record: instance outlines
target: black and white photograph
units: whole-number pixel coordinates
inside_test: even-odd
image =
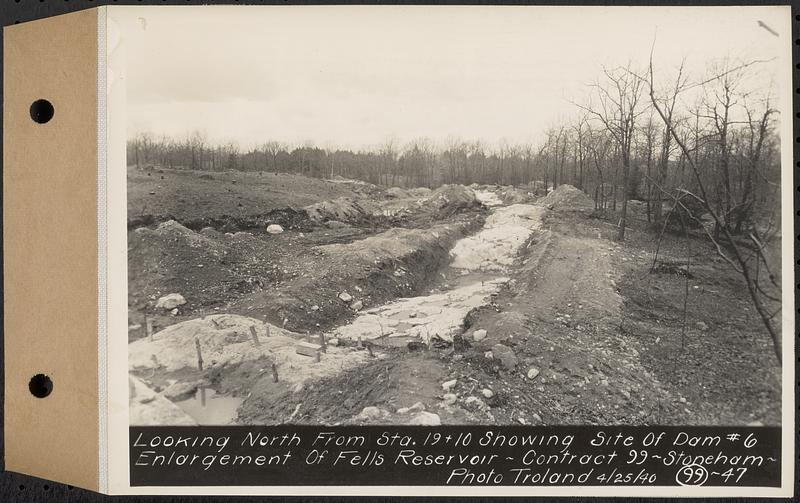
[[[114,30],[124,38],[124,60],[127,220],[128,398],[130,426],[207,425],[600,425],[779,426],[784,423],[783,359],[791,359],[793,304],[783,304],[792,288],[791,198],[791,72],[788,9],[773,7],[294,7],[263,8],[119,9],[108,11]]]

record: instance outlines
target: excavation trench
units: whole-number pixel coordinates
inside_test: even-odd
[[[476,192],[477,199],[492,210],[482,229],[476,233],[458,240],[450,251],[450,264],[440,272],[442,280],[426,295],[398,299],[360,312],[351,322],[333,329],[324,337],[339,344],[327,346],[319,361],[295,352],[296,343],[303,335],[245,316],[219,314],[174,325],[155,335],[151,342],[145,339],[129,344],[131,380],[131,424],[227,424],[236,422],[238,403],[248,400],[250,389],[269,387],[269,394],[277,396],[282,392],[300,389],[318,379],[335,375],[362,365],[373,358],[386,358],[391,352],[381,346],[401,346],[411,339],[428,343],[435,337],[449,341],[463,330],[464,321],[470,311],[491,302],[492,298],[509,279],[506,274],[521,248],[541,225],[545,207],[521,203],[504,207],[494,192]],[[196,344],[203,348],[206,370],[200,372],[194,348]],[[173,391],[172,402],[146,387],[144,379],[157,391]],[[277,369],[280,377],[274,378],[272,369]]]

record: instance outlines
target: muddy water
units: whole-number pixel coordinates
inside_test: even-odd
[[[451,261],[447,270],[442,273],[445,281],[440,289],[432,291],[429,295],[400,299],[362,312],[351,324],[340,327],[333,332],[336,337],[347,339],[382,339],[389,344],[393,338],[416,338],[427,342],[435,336],[448,340],[462,331],[464,319],[471,310],[486,304],[510,278],[503,275],[513,263],[520,249],[532,234],[540,227],[545,209],[539,206],[522,204],[501,207],[502,203],[495,193],[486,191],[475,193],[483,204],[493,209],[482,230],[474,235],[458,240],[451,252]]]
[[[235,419],[237,415],[237,410],[244,399],[228,396],[217,395],[213,389],[200,387],[195,394],[196,395],[186,400],[178,401],[174,402],[180,408],[200,425],[224,425],[231,424]]]

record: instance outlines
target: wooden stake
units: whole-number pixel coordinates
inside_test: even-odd
[[[321,358],[321,352],[319,351],[318,350],[315,354],[315,360],[318,364],[320,362]]]
[[[368,343],[366,346],[367,349],[370,357],[374,357],[374,354],[372,350],[372,346],[371,343]]]
[[[255,326],[250,326],[249,328],[252,338],[253,342],[256,347],[260,347],[260,342],[257,335],[256,331]]]
[[[266,336],[269,337],[271,336],[270,329],[270,325],[268,324],[266,324]]]
[[[271,366],[273,377],[274,382],[277,383],[279,380],[277,366],[274,362],[271,365]]]
[[[153,342],[153,320],[146,316],[145,319],[146,332],[150,342]]]
[[[195,344],[197,353],[198,367],[201,372],[203,369],[203,362],[200,343],[198,338],[195,338]]]
[[[201,401],[201,406],[204,407],[206,406],[206,390],[205,386],[201,385],[200,387]]]
[[[326,339],[324,334],[320,334],[321,351],[326,352],[327,350],[327,344]]]
[[[211,320],[216,329],[219,329],[220,327],[220,326],[216,320],[212,318]]]

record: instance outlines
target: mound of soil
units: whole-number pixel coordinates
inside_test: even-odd
[[[561,208],[566,209],[593,208],[593,202],[587,194],[571,185],[565,184],[559,186],[538,202],[540,204],[550,208],[557,209]]]
[[[427,207],[441,214],[451,215],[461,210],[472,207],[476,207],[480,204],[473,190],[463,185],[447,184],[441,186],[433,191],[430,195],[421,202],[422,206]]]
[[[380,212],[376,204],[366,200],[355,200],[351,198],[339,198],[331,200],[324,201],[310,205],[305,207],[304,210],[312,221],[319,223],[326,222],[332,220],[354,224],[362,223],[370,220],[375,214]]]

